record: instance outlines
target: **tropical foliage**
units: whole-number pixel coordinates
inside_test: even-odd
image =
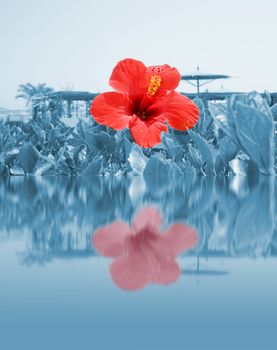
[[[11,175],[96,175],[121,174],[168,175],[172,176],[181,174],[198,175],[254,175],[261,174],[270,175],[276,173],[277,167],[276,145],[277,141],[276,127],[277,123],[276,106],[269,107],[269,101],[255,92],[243,95],[236,95],[225,101],[208,103],[204,100],[196,99],[201,115],[198,123],[195,128],[186,132],[180,132],[170,128],[168,135],[163,133],[162,142],[158,145],[150,149],[143,149],[133,142],[128,129],[117,132],[112,129],[98,124],[91,119],[87,120],[80,120],[75,127],[69,127],[60,120],[54,110],[46,113],[40,113],[27,123],[0,123],[0,174]]]
[[[53,92],[53,88],[49,87],[44,83],[40,83],[36,85],[34,85],[30,83],[25,83],[27,84],[21,84],[18,89],[16,97],[17,99],[20,98],[24,99],[26,103],[26,106],[30,107],[35,100],[35,99],[39,99],[44,97],[48,95],[49,93]]]

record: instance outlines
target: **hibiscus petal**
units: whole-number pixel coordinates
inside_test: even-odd
[[[162,224],[162,217],[158,210],[154,208],[150,207],[145,207],[147,208],[143,208],[138,212],[133,220],[132,226],[134,230],[135,231],[139,231],[147,226],[147,227],[151,227],[157,232],[159,232],[161,228]]]
[[[132,290],[132,291],[141,289],[148,283],[150,278],[148,268],[147,262],[142,255],[133,252],[132,254],[124,256],[118,258],[111,264],[110,269],[111,275],[114,282],[118,287],[124,289],[128,290]]]
[[[121,130],[127,127],[129,123],[131,116],[128,115],[129,102],[126,95],[115,92],[108,92],[97,95],[93,101],[90,110],[90,112],[93,117],[98,123],[112,128],[116,130]]]
[[[146,148],[150,148],[160,143],[161,143],[161,132],[167,132],[168,130],[167,126],[164,124],[163,119],[159,117],[155,117],[147,119],[148,120],[143,120],[136,116],[133,116],[130,121],[129,126],[131,134],[136,143],[142,147]]]
[[[133,234],[128,236],[124,243],[124,254],[116,259],[110,267],[110,270],[113,280],[118,287],[129,290],[135,290],[143,288],[146,284],[150,283],[167,284],[176,281],[180,275],[180,270],[179,266],[174,259],[175,255],[172,248],[170,239],[172,234],[174,235],[175,231],[169,233],[169,240],[165,239],[165,236],[158,233],[162,223],[162,219],[158,211],[154,208],[144,208],[136,216],[133,225]]]
[[[115,260],[110,267],[110,270],[113,280],[118,287],[128,290],[137,290],[143,288],[146,284],[150,283],[167,284],[176,281],[180,275],[180,269],[173,256],[166,254],[164,245],[160,251],[161,242],[157,241],[150,241],[146,240],[145,242],[139,240],[136,244],[132,243],[132,246],[127,247],[128,254],[120,257]]]
[[[161,255],[158,258],[159,268],[158,268],[154,271],[152,271],[152,282],[160,284],[168,284],[174,282],[179,278],[180,274],[180,268],[176,261],[173,258],[159,254]]]
[[[125,238],[131,234],[130,227],[125,223],[121,221],[116,221],[111,224],[100,228],[96,230],[95,234],[93,236],[93,243],[97,251],[102,255],[108,257],[116,257],[124,253],[124,244]]]
[[[198,108],[195,103],[185,96],[184,96],[177,92],[173,92],[168,95],[166,103],[164,107],[164,113],[170,126],[177,130],[184,131],[193,128],[197,122],[199,117],[199,112]]]
[[[167,245],[172,252],[175,256],[186,250],[191,249],[194,247],[197,241],[198,237],[197,232],[192,228],[188,226],[183,224],[178,223],[171,226],[170,226],[168,230],[164,233],[164,238]]]
[[[165,65],[157,66],[151,66],[147,68],[147,73],[150,81],[151,76],[156,75],[161,77],[161,84],[155,95],[156,96],[166,93],[166,92],[175,90],[179,84],[181,77],[181,76],[177,69],[166,64]]]
[[[111,87],[112,87],[117,91],[130,95],[136,95],[147,89],[147,79],[146,68],[144,64],[140,61],[128,58],[119,62],[113,70],[110,79],[109,83]]]
[[[165,246],[161,247],[161,242],[158,240],[151,240],[145,239],[145,242],[141,240],[127,244],[126,247],[127,254],[116,259],[110,267],[110,270],[113,280],[118,287],[128,290],[137,290],[143,288],[146,284],[150,283],[167,284],[176,281],[180,275],[180,270],[179,265],[175,262],[174,257],[166,253]]]

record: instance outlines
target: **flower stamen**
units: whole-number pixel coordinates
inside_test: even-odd
[[[161,84],[161,76],[159,75],[151,75],[148,87],[147,94],[153,96],[154,96],[157,91],[159,88]]]

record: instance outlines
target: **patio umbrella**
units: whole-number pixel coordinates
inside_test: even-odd
[[[200,268],[200,257],[201,256],[197,255],[197,261],[196,265],[194,265],[188,268],[186,268],[181,271],[183,275],[184,274],[193,275],[197,275],[216,276],[225,275],[229,274],[229,272],[224,270],[220,270],[210,269],[208,267],[204,267]]]
[[[199,67],[198,65],[197,70],[197,71],[192,73],[186,74],[181,76],[181,80],[185,80],[186,81],[190,84],[196,87],[197,87],[197,94],[199,94],[200,88],[200,87],[209,83],[215,80],[232,78],[230,77],[232,76],[222,74],[218,74],[206,73],[199,71]]]

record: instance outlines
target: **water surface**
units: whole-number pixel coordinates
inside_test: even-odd
[[[135,177],[131,178],[55,177],[0,178],[0,349],[8,349],[164,349],[276,349],[277,343],[276,331],[277,317],[277,260],[276,203],[277,183],[273,177],[248,178],[240,177],[151,178]],[[155,208],[161,215],[163,222],[161,230],[165,231],[175,223],[185,225],[197,232],[198,240],[195,246],[176,257],[181,272],[176,281],[168,284],[149,283],[143,288],[131,291],[122,288],[114,283],[109,269],[113,259],[101,256],[92,242],[96,230],[120,220],[130,225],[139,211],[144,208]]]

